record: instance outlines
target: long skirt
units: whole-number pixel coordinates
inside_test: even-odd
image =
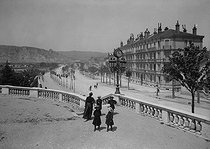
[[[100,126],[101,124],[101,120],[100,116],[96,116],[98,117],[94,117],[92,124],[96,126]]]
[[[91,119],[92,113],[92,106],[91,105],[87,105],[85,108],[83,115],[83,118],[90,119]]]

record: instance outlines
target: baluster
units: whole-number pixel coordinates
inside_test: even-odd
[[[156,108],[154,108],[154,116],[157,120],[158,118],[158,109]]]
[[[169,115],[170,119],[170,124],[173,125],[174,125],[174,117],[173,113],[170,113],[170,117]]]
[[[147,115],[147,107],[148,106],[144,105],[144,114]]]
[[[175,124],[173,125],[178,126],[179,126],[179,116],[177,115],[175,115],[174,120]]]
[[[195,132],[196,129],[195,124],[196,124],[195,119],[191,119],[190,127],[190,131]]]
[[[184,128],[185,130],[189,130],[189,126],[190,122],[188,118],[186,116],[184,124]]]
[[[150,108],[151,107],[147,106],[147,115],[150,116]]]
[[[161,121],[163,121],[162,116],[162,109],[158,109],[158,119]]]
[[[137,103],[133,101],[133,109],[137,109],[136,108]]]
[[[197,121],[196,129],[196,133],[200,135],[201,135],[202,126],[200,121]]]
[[[184,127],[184,121],[183,116],[180,116],[180,118],[179,127],[183,129]]]

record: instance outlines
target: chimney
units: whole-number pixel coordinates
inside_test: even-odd
[[[175,29],[178,33],[180,30],[180,26],[178,20],[177,21],[177,22],[175,26]]]
[[[140,40],[143,39],[143,32],[141,32],[140,36]]]
[[[147,30],[147,36],[150,36],[150,33],[148,29]]]
[[[128,38],[127,43],[128,44],[130,44],[130,40]]]
[[[154,28],[154,33],[152,34],[157,34],[157,28]]]
[[[161,23],[158,23],[158,33],[161,33],[162,32]]]
[[[197,28],[195,24],[192,30],[193,34],[193,35],[197,35]]]
[[[168,30],[168,27],[165,27],[164,31]]]
[[[150,34],[149,30],[148,29],[147,27],[144,33],[146,39]]]
[[[184,32],[186,33],[187,32],[186,25],[182,25],[183,31]]]
[[[120,47],[123,47],[123,42],[121,41],[120,43]]]

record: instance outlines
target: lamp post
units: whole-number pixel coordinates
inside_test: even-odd
[[[121,72],[122,74],[125,70],[125,66],[126,62],[124,56],[123,58],[123,53],[121,49],[119,48],[116,49],[115,48],[113,54],[109,55],[109,65],[111,72],[114,72],[112,73],[116,72],[117,81],[116,84],[116,89],[115,94],[120,94],[119,83],[119,76]]]

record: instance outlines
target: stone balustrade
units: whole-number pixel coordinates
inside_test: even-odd
[[[63,102],[68,102],[72,103],[81,107],[84,107],[85,105],[85,97],[78,94],[61,91],[50,89],[35,88],[25,87],[21,87],[5,85],[0,85],[1,91],[0,93],[3,94],[19,96],[33,97],[37,98],[41,98],[58,101]]]
[[[121,95],[118,95],[110,94],[102,98],[103,102],[103,104],[107,104],[110,97],[114,95],[116,100],[118,101],[118,105],[124,107],[141,114],[141,115],[150,117],[155,119],[167,125],[186,131],[191,132],[197,135],[202,136],[203,132],[203,126],[210,126],[210,119],[207,117],[200,115],[188,112],[170,107],[157,104],[145,101],[138,99],[138,100],[133,98]],[[209,140],[210,138],[207,138],[210,136],[204,136],[205,138]]]
[[[166,106],[164,106],[139,99],[137,99],[121,95],[111,94],[108,95],[103,97],[102,96],[103,105],[108,103],[110,96],[114,96],[114,100],[116,100],[118,105],[129,109],[143,115],[144,116],[148,116],[157,120],[160,121],[165,124],[185,131],[191,132],[200,136],[202,136],[203,132],[203,126],[210,126],[210,119],[207,117],[200,115],[173,108]],[[42,98],[63,102],[68,102],[73,103],[81,107],[84,107],[85,103],[85,97],[78,94],[65,92],[63,91],[59,91],[50,89],[34,88],[24,87],[20,87],[4,85],[0,85],[1,92],[0,93],[3,94],[11,95],[16,96],[24,96],[29,97]],[[208,136],[207,139],[209,140]]]

